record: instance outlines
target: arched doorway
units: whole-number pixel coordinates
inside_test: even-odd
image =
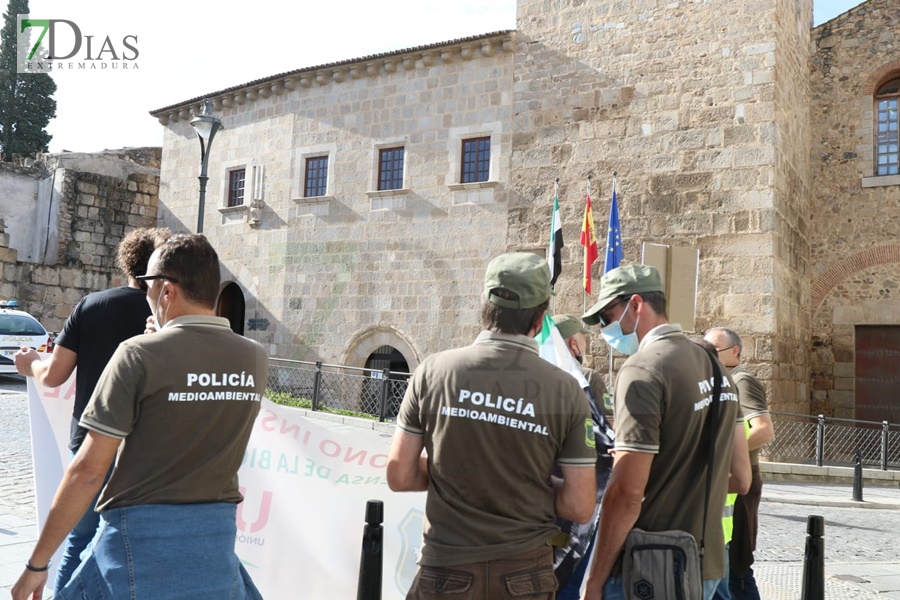
[[[243,294],[239,286],[233,282],[228,282],[221,291],[217,302],[216,315],[221,317],[225,317],[229,320],[232,330],[242,336],[244,332],[245,302]]]
[[[409,365],[406,359],[401,352],[392,346],[388,345],[384,345],[375,349],[366,360],[365,368],[369,369],[380,370],[387,369],[392,372],[409,373]]]
[[[392,419],[398,414],[400,404],[405,393],[410,370],[408,362],[401,352],[392,346],[388,345],[382,345],[375,349],[366,359],[365,368],[371,370],[370,389],[363,393],[369,397],[381,397],[382,385],[387,385],[387,394],[384,414],[385,418]],[[385,381],[385,369],[387,369],[387,381]]]

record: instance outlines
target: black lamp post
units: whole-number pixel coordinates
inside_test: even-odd
[[[219,119],[212,116],[213,102],[208,98],[202,102],[201,114],[197,115],[191,120],[191,124],[197,132],[201,148],[201,166],[199,178],[200,187],[199,192],[199,205],[197,227],[198,234],[203,232],[203,227],[205,204],[206,187],[208,179],[208,163],[210,151],[215,134],[223,126]]]

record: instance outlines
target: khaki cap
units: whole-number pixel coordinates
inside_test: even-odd
[[[621,296],[647,292],[665,292],[658,270],[654,267],[646,265],[627,265],[612,270],[604,274],[600,280],[600,294],[597,302],[582,316],[582,320],[589,325],[598,324],[600,320],[599,313],[614,300]]]
[[[545,302],[551,297],[550,272],[547,261],[533,253],[520,252],[503,254],[493,259],[488,265],[484,280],[484,295],[491,303],[508,308],[521,309],[533,308]],[[518,300],[505,299],[491,292],[497,289],[503,289],[518,295]]]
[[[583,326],[583,324],[580,318],[574,315],[556,315],[551,318],[564,339],[571,337],[579,332],[586,334],[590,334],[591,332]]]

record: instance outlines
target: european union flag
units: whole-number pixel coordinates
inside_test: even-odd
[[[607,242],[607,246],[605,258],[604,273],[609,271],[618,267],[623,257],[621,229],[617,204],[616,187],[616,183],[614,180],[608,229]]]

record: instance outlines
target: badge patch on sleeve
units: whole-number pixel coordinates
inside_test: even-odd
[[[596,444],[594,434],[594,424],[591,418],[587,418],[585,421],[585,442],[588,447],[592,448],[596,448]]]

